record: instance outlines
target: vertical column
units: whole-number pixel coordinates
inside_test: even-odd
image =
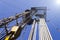
[[[40,18],[39,21],[40,19],[39,24],[39,40],[53,40],[50,33],[47,25],[44,18]]]
[[[36,22],[34,31],[33,40],[36,40],[36,36],[37,26],[37,22]]]
[[[28,39],[28,40],[32,40],[33,38],[34,30],[36,21],[34,19],[32,26]]]

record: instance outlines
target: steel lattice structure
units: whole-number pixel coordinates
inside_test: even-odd
[[[2,36],[0,36],[0,39],[3,40],[16,40],[20,35],[22,31],[25,27],[27,25],[32,25],[28,39],[29,40],[36,40],[36,31],[38,27],[39,36],[39,40],[53,40],[47,25],[46,22],[46,12],[47,8],[45,7],[33,7],[29,10],[30,9],[25,10],[25,12],[18,14],[17,14],[14,16],[8,17],[10,18],[5,18],[1,20],[0,21],[0,28],[5,28],[4,31],[5,29],[5,33],[4,34],[6,35]],[[11,22],[13,21],[16,20],[16,25],[14,27],[13,25],[10,31],[6,28],[8,27],[7,25]],[[20,22],[18,22],[18,19],[21,18],[22,16],[22,21]],[[2,33],[0,34],[1,35],[2,35]],[[3,26],[4,26],[5,27],[3,27]]]

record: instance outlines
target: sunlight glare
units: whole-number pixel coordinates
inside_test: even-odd
[[[60,5],[60,0],[56,0],[56,4],[59,5]]]

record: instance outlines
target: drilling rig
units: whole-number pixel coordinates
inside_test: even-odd
[[[39,39],[37,40],[53,40],[47,25],[46,22],[46,14],[47,8],[45,7],[33,7],[30,9],[28,9],[23,12],[24,13],[17,14],[14,16],[10,16],[12,17],[5,18],[1,20],[0,21],[0,28],[4,28],[5,33],[2,32],[0,33],[1,37],[0,35],[0,40],[15,40],[20,36],[22,31],[25,27],[27,25],[32,25],[29,35],[28,39],[26,40],[36,40],[36,31],[38,27],[38,34],[39,32],[38,36],[39,34]],[[16,20],[16,24],[13,26],[12,27],[9,31],[7,27],[9,26],[6,26],[10,24],[8,23],[11,23],[13,21]],[[19,20],[22,22],[18,22],[19,17],[20,18],[22,18],[22,20]],[[3,36],[3,34],[4,34],[4,35]]]

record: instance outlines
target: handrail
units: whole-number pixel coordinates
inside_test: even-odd
[[[0,20],[0,26],[6,25],[7,24],[23,16],[31,12],[24,12],[21,14],[17,14],[16,16],[12,16],[8,18],[4,18],[3,20]]]

